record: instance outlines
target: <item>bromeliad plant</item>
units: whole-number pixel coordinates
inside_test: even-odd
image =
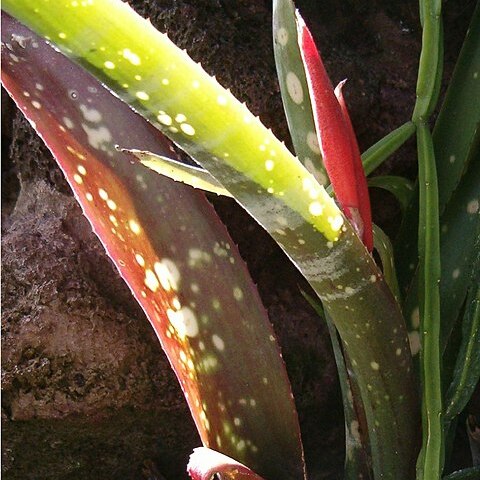
[[[150,320],[180,381],[204,446],[194,451],[187,469],[193,478],[254,478],[298,480],[306,476],[297,417],[283,363],[263,308],[236,250],[203,196],[181,182],[235,198],[272,236],[310,283],[318,299],[308,298],[329,325],[343,389],[347,440],[345,478],[414,479],[427,480],[441,478],[451,427],[469,399],[480,374],[478,255],[480,174],[478,149],[480,42],[480,8],[476,12],[432,137],[428,121],[436,105],[441,79],[441,2],[420,0],[423,35],[416,103],[412,119],[360,156],[342,93],[343,83],[333,89],[309,31],[290,0],[274,0],[273,26],[276,62],[285,110],[297,158],[246,108],[163,35],[119,0],[60,1],[4,0],[2,19],[2,82],[57,159],[95,232]],[[388,237],[372,224],[365,172],[369,173],[416,131],[420,166],[417,187],[398,177],[376,177],[371,183],[396,193],[405,211],[405,231],[419,230],[418,240],[391,245]],[[201,168],[178,162],[165,135],[190,155]],[[371,255],[374,244],[380,256],[383,272]],[[452,248],[461,236],[463,245],[461,256]],[[459,330],[464,334],[459,345],[450,341]]]

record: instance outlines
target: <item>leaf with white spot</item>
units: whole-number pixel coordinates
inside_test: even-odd
[[[468,165],[478,154],[480,115],[480,5],[477,5],[468,30],[453,74],[433,132],[438,173],[439,189],[439,201],[440,211],[442,211],[457,187]]]
[[[135,156],[143,165],[159,174],[198,189],[219,195],[232,197],[231,195],[209,172],[201,168],[196,167],[177,161],[165,156],[157,155],[151,152],[134,149],[122,149],[122,150]]]
[[[209,203],[201,193],[163,177],[131,160],[131,156],[115,148],[117,143],[127,148],[143,147],[163,155],[172,155],[169,144],[156,129],[101,85],[97,80],[6,14],[2,12],[2,81],[22,111],[49,147],[66,176],[79,203],[115,265],[148,317],[179,380],[203,443],[250,466],[268,478],[288,480],[304,478],[303,454],[297,417],[285,368],[270,324],[255,288],[235,246]],[[127,53],[129,60],[136,60],[132,53]]]
[[[445,209],[452,196],[461,187],[460,182],[470,165],[479,155],[480,135],[480,6],[477,4],[443,103],[440,110],[433,132],[433,137],[438,174],[439,190],[439,204],[440,214]],[[397,265],[398,278],[401,290],[406,291],[409,287],[415,274],[417,261],[417,242],[416,233],[418,229],[418,188],[414,195],[407,215],[398,236],[395,247],[398,258],[402,260]]]
[[[476,261],[473,263],[470,289],[466,301],[465,312],[463,316],[462,327],[462,340],[457,356],[453,378],[446,395],[445,408],[445,421],[450,422],[463,411],[478,384],[480,377],[480,230],[476,242]]]
[[[451,198],[445,211],[440,217],[440,256],[441,276],[440,289],[441,335],[440,339],[442,351],[445,351],[446,347],[463,306],[470,283],[470,267],[474,261],[476,250],[475,242],[480,228],[480,156],[476,156],[471,162],[458,187]],[[418,273],[413,279],[404,303],[403,310],[410,323],[409,330],[418,330],[419,325],[413,312],[418,308],[418,298],[417,294],[418,282]]]
[[[320,184],[327,185],[329,181],[323,163],[317,138],[311,103],[310,96],[298,42],[298,38],[295,17],[295,6],[291,0],[273,0],[273,41],[277,74],[284,108],[295,152],[299,159],[314,176]]]
[[[216,475],[222,480],[263,480],[262,478],[246,466],[229,457],[209,448],[201,447],[195,449],[190,458],[187,468],[189,474],[192,480],[212,480]]]
[[[119,96],[156,125],[216,178],[273,237],[312,286],[336,325],[352,362],[352,370],[358,381],[368,423],[370,444],[374,452],[373,467],[376,475],[388,474],[390,478],[410,478],[417,455],[416,446],[411,440],[418,433],[419,407],[414,376],[404,320],[396,302],[377,266],[350,224],[322,186],[270,131],[227,91],[149,23],[139,17],[124,3],[111,0],[96,0],[81,10],[73,11],[61,2],[53,4],[44,0],[4,0],[3,7],[18,16],[42,34],[54,38],[57,46],[94,73]],[[235,457],[266,478],[284,478],[286,469],[282,467],[285,455],[278,451],[283,460],[266,463],[279,471],[277,475],[266,475],[264,469]],[[208,258],[200,251],[194,251],[190,260],[195,265],[205,263]],[[141,63],[124,60],[124,44],[139,57]],[[240,405],[255,408],[256,399],[243,398]],[[247,444],[235,437],[237,449],[244,452]],[[257,416],[258,429],[273,430]],[[250,363],[240,362],[243,367],[256,370]],[[104,63],[115,62],[115,69],[108,68]],[[228,433],[233,426],[229,422],[224,427]],[[103,48],[91,49],[91,41]],[[284,429],[274,444],[290,429]],[[256,396],[257,385],[250,386]],[[229,378],[236,378],[236,372],[232,371]],[[262,356],[261,364],[270,362]],[[226,348],[230,343],[222,336]],[[228,351],[229,359],[237,357]],[[214,309],[222,306],[215,301]],[[215,366],[209,359],[207,366]]]

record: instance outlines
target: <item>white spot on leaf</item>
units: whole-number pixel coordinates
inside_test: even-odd
[[[222,351],[225,349],[225,344],[222,338],[215,334],[212,337],[212,341],[214,345],[217,350]]]
[[[167,310],[167,316],[180,338],[191,337],[197,336],[199,331],[198,324],[196,317],[193,311],[188,307],[182,307],[179,311],[175,311],[170,309]]]
[[[286,82],[287,90],[290,96],[294,103],[299,104],[303,103],[303,89],[300,81],[297,76],[294,72],[291,71],[286,74]]]
[[[126,48],[121,52],[123,57],[131,63],[136,66],[140,65],[141,61],[139,56],[130,50],[131,49]]]
[[[285,46],[288,42],[289,37],[288,32],[284,27],[282,27],[278,29],[277,34],[277,39],[278,43],[282,46]]]

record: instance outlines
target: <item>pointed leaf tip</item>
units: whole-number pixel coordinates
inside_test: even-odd
[[[229,480],[264,480],[258,475],[246,466],[229,457],[214,450],[204,447],[194,448],[189,461],[187,468],[188,473],[192,480],[211,480],[217,473],[222,479]]]
[[[359,203],[358,212],[362,223],[361,228],[357,230],[367,248],[371,252],[373,248],[373,234],[370,202],[366,177],[361,158],[359,147],[343,94],[343,88],[348,79],[344,79],[335,88],[334,93],[340,105],[344,121],[351,144],[353,165],[355,172],[355,185],[357,192]]]

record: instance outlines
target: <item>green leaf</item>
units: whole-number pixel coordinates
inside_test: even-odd
[[[476,466],[474,467],[468,468],[456,471],[444,477],[443,476],[443,480],[478,480],[480,473],[480,466]]]
[[[275,239],[310,283],[335,323],[349,356],[360,390],[367,418],[371,447],[374,452],[373,467],[377,478],[394,479],[412,477],[418,447],[412,440],[418,432],[419,410],[411,357],[403,318],[396,302],[378,268],[349,223],[345,219],[334,202],[314,178],[262,124],[238,101],[147,22],[135,15],[127,5],[113,0],[97,0],[81,9],[72,9],[69,3],[26,0],[4,0],[3,7],[19,16],[44,35],[50,36],[61,49],[91,70],[118,95],[156,124],[228,189],[236,199]],[[254,468],[264,477],[264,469]]]
[[[440,294],[441,328],[440,340],[441,344],[441,351],[444,352],[452,332],[465,301],[467,290],[471,282],[471,266],[475,261],[476,250],[475,243],[480,226],[479,206],[480,202],[480,156],[476,156],[470,164],[440,220],[440,240],[441,251],[440,256],[441,271]],[[412,344],[418,346],[419,327],[418,275],[415,275],[405,300],[404,313],[408,322]]]
[[[439,78],[441,74],[443,62],[442,53],[443,53],[441,29],[441,14],[442,4],[441,0],[420,0],[420,6],[422,13],[422,48],[419,63],[419,69],[416,90],[416,101],[412,119],[413,123],[421,123],[427,121],[436,105],[435,101],[438,94],[439,86]]]
[[[320,303],[302,290],[302,294],[321,318],[325,320],[327,325],[331,341],[338,373],[341,390],[344,413],[345,431],[345,446],[346,454],[345,459],[344,476],[345,480],[355,480],[362,477],[366,480],[370,478],[370,467],[368,463],[367,446],[366,438],[362,438],[359,415],[357,415],[357,408],[361,408],[361,399],[358,393],[358,388],[352,389],[351,383],[353,379],[349,377],[344,353],[340,344],[337,331],[330,317],[326,315]]]
[[[464,409],[480,379],[480,234],[480,229],[477,235],[476,244],[477,258],[473,265],[472,271],[470,291],[467,297],[465,312],[462,324],[462,340],[455,367],[454,376],[447,393],[445,402],[446,408],[445,417],[445,421],[449,422]]]
[[[195,188],[208,192],[231,197],[231,195],[209,172],[201,168],[195,167],[172,159],[168,157],[157,155],[151,152],[132,149],[122,149],[122,151],[132,154],[146,167],[161,175],[165,176],[175,181],[180,182]]]
[[[442,354],[440,346],[440,295],[439,291],[440,273],[440,235],[438,209],[438,191],[433,144],[430,132],[427,126],[420,123],[417,127],[417,137],[419,164],[420,215],[419,222],[419,282],[421,349],[420,365],[422,381],[423,403],[422,415],[423,421],[423,437],[422,450],[417,467],[417,478],[420,480],[424,478],[439,479],[443,469],[444,453],[442,411],[442,403],[441,364]]]
[[[480,70],[480,6],[477,5],[451,80],[433,132],[433,139],[438,173],[439,191],[439,210],[443,211],[465,172],[467,171],[469,163],[477,157],[480,140],[480,84],[478,77]],[[397,253],[396,257],[402,260],[397,266],[400,287],[402,292],[406,291],[415,274],[417,262],[417,240],[416,236],[418,213],[418,191],[413,196],[395,245]]]
[[[467,294],[467,290],[471,284],[471,265],[475,263],[478,247],[476,243],[480,229],[480,156],[476,157],[470,164],[459,186],[453,195],[441,219],[441,256],[442,278],[440,283],[442,324],[441,347],[445,349],[453,328],[464,303]]]
[[[57,52],[44,41],[3,13],[2,18],[2,77],[4,84],[56,157],[86,215],[120,273],[147,315],[180,382],[203,443],[241,461],[270,478],[296,480],[303,477],[303,456],[297,417],[287,376],[272,329],[255,288],[233,242],[204,196],[188,187],[164,178],[149,170],[115,147],[120,142],[131,149],[140,145],[164,155],[171,155],[170,145],[158,131],[82,69]]]
[[[393,194],[400,204],[403,213],[405,213],[413,193],[413,183],[404,177],[396,176],[390,176],[386,175],[384,176],[378,176],[367,179],[369,187],[374,187],[381,188],[388,191]]]
[[[329,182],[328,177],[324,168],[313,117],[311,101],[302,59],[299,47],[294,4],[291,0],[273,0],[273,40],[275,59],[282,100],[294,148],[299,160],[314,176],[320,184],[326,186]]]
[[[382,264],[384,277],[386,282],[393,294],[399,304],[401,298],[397,280],[392,245],[388,236],[376,225],[373,226],[374,238],[374,246],[380,257]]]
[[[439,183],[439,206],[442,211],[455,190],[471,159],[471,151],[478,139],[478,133],[480,122],[480,6],[478,2],[461,51],[433,132]]]
[[[372,172],[379,166],[391,155],[407,141],[415,132],[415,126],[413,122],[409,121],[388,134],[368,149],[362,154],[362,161],[366,175],[368,175]]]

